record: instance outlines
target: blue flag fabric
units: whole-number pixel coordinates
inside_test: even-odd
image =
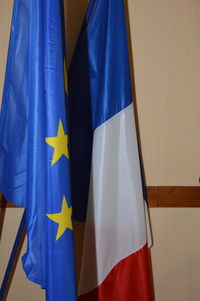
[[[132,96],[130,78],[129,61],[126,32],[124,6],[123,0],[90,0],[87,12],[69,70],[69,82],[70,136],[72,176],[72,187],[73,215],[75,219],[82,221],[86,220],[88,195],[90,176],[91,157],[93,140],[93,133],[96,128],[132,103]]]
[[[15,0],[14,5],[6,73],[0,121],[0,189],[8,200],[14,204],[26,207],[26,221],[28,240],[27,252],[23,258],[23,264],[27,277],[31,280],[39,284],[46,289],[46,296],[48,301],[76,300],[76,292],[74,262],[73,230],[71,217],[72,211],[70,185],[70,167],[68,147],[68,125],[67,118],[68,112],[66,100],[67,96],[66,71],[64,57],[64,52],[62,14],[62,0]]]

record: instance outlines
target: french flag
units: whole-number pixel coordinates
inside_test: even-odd
[[[72,189],[73,197],[74,218],[78,220],[86,220],[84,243],[79,288],[79,301],[148,301],[152,300],[151,285],[147,241],[148,224],[146,220],[146,206],[143,195],[138,147],[132,99],[124,7],[123,0],[92,0],[89,4],[85,19],[70,68],[69,75],[71,146]]]

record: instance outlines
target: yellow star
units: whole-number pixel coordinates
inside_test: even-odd
[[[51,164],[51,166],[55,164],[61,157],[63,155],[65,155],[69,160],[68,145],[68,135],[65,134],[64,131],[62,123],[62,122],[60,119],[58,129],[57,136],[53,137],[49,137],[45,139],[46,143],[53,147],[54,147],[54,152]]]
[[[72,216],[72,207],[69,208],[65,196],[63,196],[62,207],[61,212],[54,214],[46,214],[48,218],[57,223],[58,223],[58,228],[57,232],[56,239],[57,240],[62,236],[67,228],[71,229],[73,231],[71,216]]]

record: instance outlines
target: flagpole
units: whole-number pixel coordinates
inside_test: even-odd
[[[17,254],[21,240],[22,240],[22,235],[25,228],[26,216],[26,211],[25,209],[20,223],[20,224],[15,240],[12,251],[10,257],[7,267],[2,283],[0,291],[0,300],[3,300],[4,295],[7,288],[8,284],[13,268]]]

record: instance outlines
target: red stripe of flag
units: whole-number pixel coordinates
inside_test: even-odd
[[[150,270],[149,266],[148,257],[148,248],[146,244],[143,248],[124,259],[119,262],[111,271],[107,276],[101,285],[89,292],[83,295],[79,296],[78,301],[108,301],[112,300],[117,301],[153,301],[152,292]]]

